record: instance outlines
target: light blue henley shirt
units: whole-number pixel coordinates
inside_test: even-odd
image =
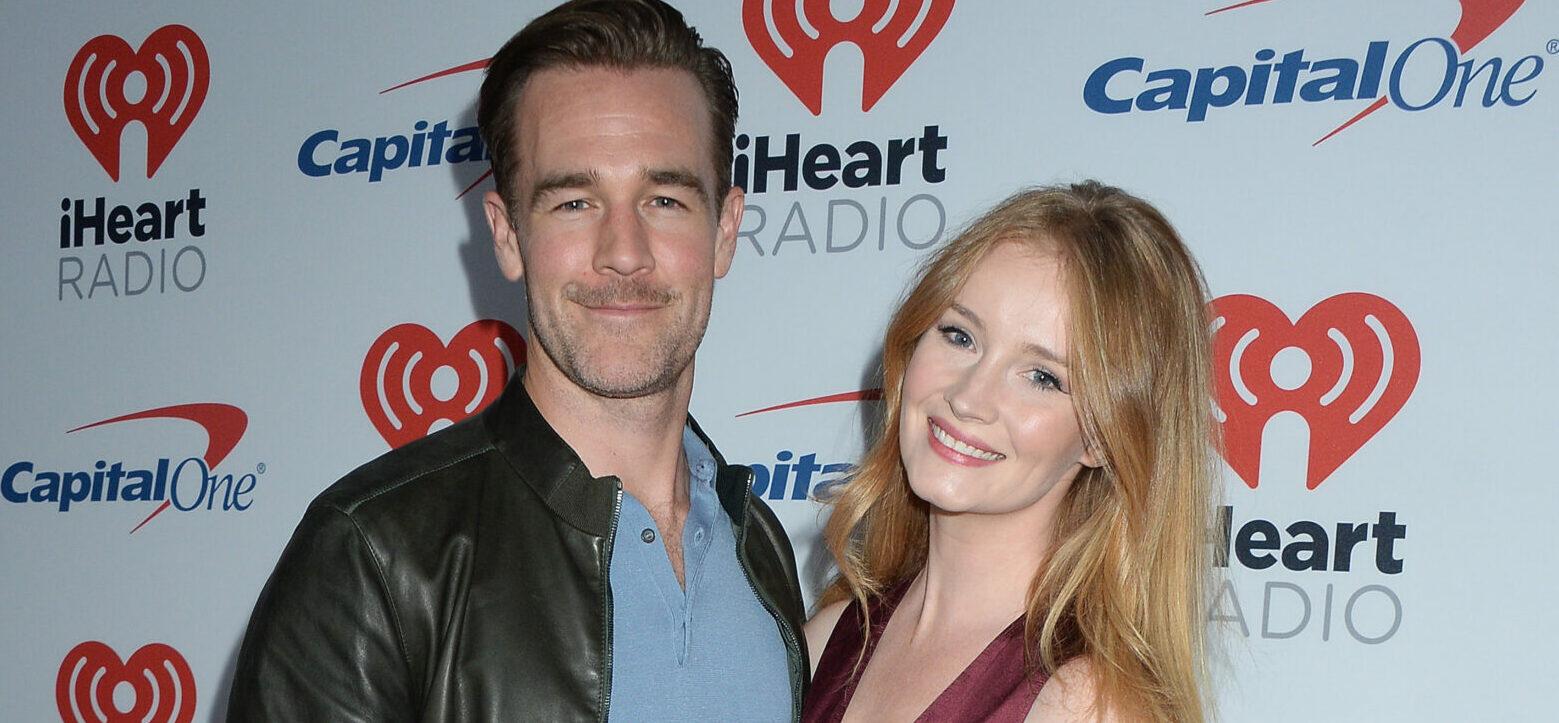
[[[613,605],[612,679],[609,718],[615,721],[788,721],[791,717],[791,695],[785,646],[774,618],[763,607],[739,563],[731,520],[720,504],[714,485],[717,465],[710,451],[690,428],[684,428],[683,443],[690,471],[690,508],[682,534],[685,587],[677,581],[664,546],[662,533],[644,506],[624,490],[609,571]]]

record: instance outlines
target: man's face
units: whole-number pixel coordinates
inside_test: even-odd
[[[542,347],[544,359],[533,356],[531,363],[552,364],[576,385],[594,394],[614,398],[640,397],[664,391],[686,376],[708,320],[714,280],[729,270],[742,210],[741,190],[717,191],[709,139],[713,133],[707,103],[695,79],[682,69],[547,69],[529,78],[517,105],[515,203],[509,206],[495,193],[487,193],[485,205],[500,266],[510,280],[524,279],[529,309],[530,340]]]

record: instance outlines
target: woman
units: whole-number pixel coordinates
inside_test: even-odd
[[[1211,396],[1206,291],[1198,267],[1166,219],[1146,203],[1117,189],[1090,183],[1022,192],[999,204],[931,258],[887,329],[883,353],[885,412],[875,441],[850,483],[838,489],[824,536],[841,569],[806,631],[815,670],[805,720],[1203,720],[1205,603],[1209,561],[1204,539],[1211,515]]]

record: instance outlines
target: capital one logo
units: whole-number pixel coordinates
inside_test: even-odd
[[[1524,4],[1525,0],[1458,0],[1461,12],[1457,24],[1448,39],[1460,53],[1465,54],[1495,32]],[[1316,146],[1384,107],[1391,101],[1390,94],[1379,97],[1370,105],[1312,144]],[[1253,5],[1262,4],[1271,0],[1245,0],[1206,13],[1212,15]]]
[[[1416,332],[1406,316],[1386,299],[1366,293],[1345,293],[1322,300],[1293,323],[1280,309],[1264,299],[1249,295],[1227,295],[1212,301],[1214,334],[1214,374],[1227,463],[1251,489],[1258,487],[1263,429],[1271,418],[1280,412],[1296,412],[1310,427],[1306,487],[1313,491],[1392,419],[1411,396],[1419,376],[1420,351]],[[1286,368],[1281,374],[1274,366],[1276,362]]]
[[[402,323],[383,332],[370,347],[360,371],[360,395],[370,422],[392,448],[398,448],[442,427],[462,420],[491,403],[501,391],[507,378],[525,360],[525,341],[513,327],[499,320],[485,319],[466,325],[446,345],[434,332],[416,323]]]
[[[133,534],[171,507],[185,513],[200,510],[244,511],[251,505],[249,498],[265,468],[262,462],[253,474],[219,472],[218,467],[241,441],[248,424],[247,414],[237,406],[215,403],[193,403],[143,410],[68,429],[67,434],[139,420],[180,420],[194,423],[207,437],[205,452],[197,456],[161,455],[154,461],[99,458],[94,465],[83,460],[58,468],[26,458],[10,463],[0,471],[0,499],[9,504],[55,507],[61,513],[86,505],[159,503],[156,508],[129,531]]]
[[[67,723],[187,723],[193,720],[196,701],[196,687],[190,666],[179,652],[167,644],[153,643],[137,649],[126,662],[110,647],[99,641],[86,641],[74,647],[62,661],[56,680],[56,700],[61,720]]]
[[[869,111],[911,66],[943,28],[952,12],[956,0],[864,0],[862,9],[853,19],[841,20],[834,16],[829,0],[744,0],[742,13],[745,32],[758,55],[814,116],[822,113],[824,66],[829,51],[841,42],[855,43],[863,57],[862,111]]]
[[[206,49],[198,35],[186,26],[174,24],[157,29],[135,50],[122,38],[108,34],[95,37],[80,48],[69,66],[63,89],[64,111],[74,131],[112,180],[119,181],[120,147],[123,130],[130,121],[140,121],[147,135],[146,178],[152,178],[188,128],[206,98],[211,72]]]

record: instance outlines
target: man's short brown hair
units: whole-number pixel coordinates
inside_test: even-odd
[[[737,92],[728,59],[718,50],[704,45],[697,31],[688,26],[681,13],[661,0],[570,0],[532,21],[512,37],[490,61],[479,95],[477,119],[480,132],[490,151],[497,190],[511,210],[516,208],[514,177],[517,161],[514,149],[517,103],[526,82],[533,73],[547,69],[603,67],[617,69],[666,68],[687,70],[697,80],[708,103],[713,133],[710,141],[717,187],[709,190],[717,207],[731,185],[732,142],[738,110]]]

